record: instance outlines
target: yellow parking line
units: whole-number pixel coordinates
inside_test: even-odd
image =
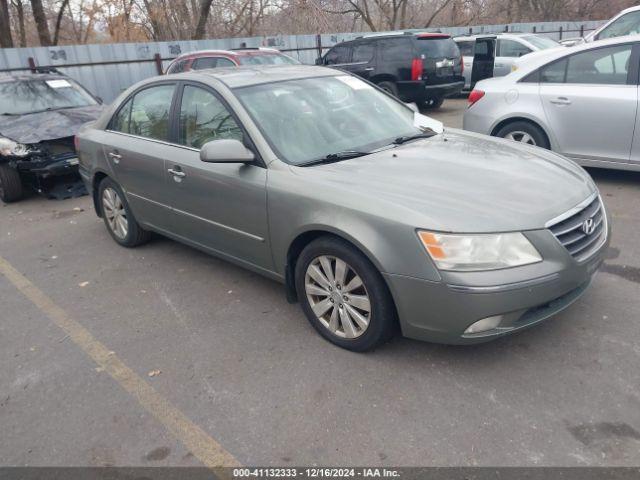
[[[136,399],[140,405],[153,415],[169,432],[183,443],[193,455],[209,468],[240,466],[238,461],[215,440],[195,424],[150,385],[120,360],[117,355],[93,337],[90,332],[72,318],[48,296],[39,289],[7,261],[0,256],[0,272],[26,297],[52,321],[67,334],[69,338],[112,377],[119,385]]]

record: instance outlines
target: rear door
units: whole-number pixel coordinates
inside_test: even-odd
[[[637,48],[630,44],[596,48],[574,54],[547,65],[540,70],[540,96],[548,123],[562,153],[573,158],[625,162],[629,161],[636,120],[638,102],[637,79]]]
[[[493,73],[495,77],[504,76],[509,74],[516,59],[533,51],[530,48],[516,39],[499,38],[497,41],[497,54],[495,60]]]
[[[144,223],[163,229],[169,228],[170,219],[165,181],[165,162],[171,156],[166,146],[170,138],[170,116],[173,98],[177,89],[175,82],[167,82],[143,88],[134,93],[123,105],[114,116],[105,132],[104,153],[117,182],[124,190],[128,201],[137,219]]]
[[[480,37],[476,38],[471,79],[471,88],[475,87],[475,83],[481,80],[492,77],[494,72],[495,55],[496,51],[496,36],[489,36],[487,37]]]
[[[174,212],[173,233],[201,247],[236,258],[263,269],[271,270],[272,263],[268,235],[266,195],[267,169],[257,164],[207,163],[200,161],[200,148],[206,143],[213,140],[230,139],[244,140],[246,134],[231,110],[215,91],[200,84],[184,83],[178,96],[174,117],[176,125],[171,157],[166,164],[166,186],[168,201]]]

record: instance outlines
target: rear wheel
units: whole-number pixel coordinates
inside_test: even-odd
[[[397,87],[395,83],[390,81],[382,81],[377,84],[381,89],[390,94],[396,97],[398,97],[398,91]]]
[[[444,101],[444,96],[439,96],[441,97],[436,97],[427,99],[423,104],[422,106],[427,109],[436,109],[441,107]]]
[[[354,351],[364,351],[369,350],[387,341],[393,334],[396,323],[395,308],[382,276],[366,257],[351,245],[338,238],[328,236],[319,238],[311,243],[302,251],[296,265],[296,288],[303,310],[314,328],[329,341],[343,348]]]
[[[151,233],[143,229],[137,222],[133,214],[119,185],[106,176],[101,182],[99,188],[99,199],[102,216],[108,231],[114,240],[123,247],[134,247],[146,243],[151,238]]]
[[[541,128],[529,122],[521,121],[514,121],[500,128],[495,135],[499,137],[547,149],[550,148],[549,142],[544,132]]]
[[[17,170],[7,165],[0,165],[0,200],[6,203],[17,201],[23,197],[23,188],[20,176]]]

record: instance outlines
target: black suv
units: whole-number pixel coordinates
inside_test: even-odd
[[[419,105],[430,108],[438,108],[446,96],[459,93],[464,86],[463,61],[457,45],[449,35],[438,33],[405,33],[399,33],[367,36],[335,45],[324,56],[316,60],[316,64],[330,66],[342,69],[363,77],[406,102],[415,102]]]

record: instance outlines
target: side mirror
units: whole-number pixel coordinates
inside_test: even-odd
[[[324,61],[322,57],[317,57],[315,61],[315,65],[321,66],[324,65]]]
[[[239,141],[234,139],[223,139],[208,142],[200,149],[200,158],[202,162],[217,163],[249,163],[255,160],[255,155]]]
[[[405,105],[410,109],[416,113],[419,113],[419,109],[416,104],[417,103],[412,102],[410,103],[406,103]]]

